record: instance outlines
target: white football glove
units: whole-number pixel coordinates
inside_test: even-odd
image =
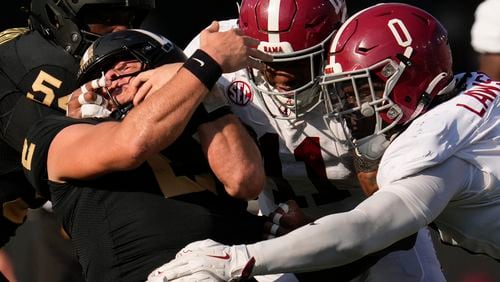
[[[236,281],[240,279],[250,277],[251,272],[255,263],[255,259],[249,255],[248,251],[245,245],[228,246],[221,244],[209,239],[201,241],[193,242],[178,252],[175,259],[158,268],[149,274],[147,282],[182,281]]]

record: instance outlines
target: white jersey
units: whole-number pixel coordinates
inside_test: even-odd
[[[402,179],[409,178],[431,167],[438,166],[453,158],[459,159],[470,166],[471,174],[478,178],[484,178],[485,185],[470,186],[478,180],[471,177],[470,182],[459,187],[454,191],[449,192],[449,204],[441,211],[433,207],[426,207],[412,192],[399,194],[406,204],[429,221],[433,220],[441,230],[442,239],[450,243],[457,244],[476,252],[494,252],[496,258],[500,259],[500,222],[498,218],[500,212],[500,82],[490,80],[485,74],[473,73],[467,80],[467,88],[454,98],[436,107],[413,122],[389,147],[382,158],[377,179],[380,188],[388,187]],[[444,177],[454,177],[456,172],[450,171]],[[444,185],[438,189],[453,189]],[[462,78],[463,74],[456,77],[457,81]]]

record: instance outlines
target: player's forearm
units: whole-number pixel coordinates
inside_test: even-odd
[[[249,253],[256,258],[256,264],[252,274],[257,275],[265,273],[296,272],[301,272],[327,268],[343,265],[356,260],[368,254],[384,249],[395,242],[416,232],[421,225],[405,205],[402,200],[393,194],[383,193],[378,192],[364,202],[364,206],[349,212],[330,215],[278,238],[257,243],[248,246]]]
[[[158,152],[172,143],[181,134],[195,110],[208,92],[207,87],[195,76],[185,68],[181,68],[177,74],[167,83],[159,89],[156,93],[132,110],[122,123],[123,127],[120,133],[132,149],[130,151],[132,156],[139,162],[141,162],[153,154]]]
[[[227,192],[232,196],[245,199],[253,199],[260,193],[263,187],[265,179],[265,175],[262,164],[262,160],[256,144],[251,138],[244,127],[235,115],[230,114],[222,117],[213,122],[201,125],[198,130],[200,134],[200,140],[208,158],[209,163],[212,169],[221,182],[225,185]]]

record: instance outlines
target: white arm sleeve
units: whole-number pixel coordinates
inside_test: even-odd
[[[416,176],[406,178],[384,187],[359,205],[353,211],[326,216],[310,224],[281,237],[261,242],[248,246],[249,254],[255,257],[256,262],[253,274],[309,271],[342,265],[389,246],[395,242],[417,232],[422,227],[428,224],[439,214],[468,178],[468,165],[455,157],[437,167],[428,169]],[[449,177],[451,171],[454,177]]]

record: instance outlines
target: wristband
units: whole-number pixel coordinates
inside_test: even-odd
[[[200,49],[198,49],[183,65],[183,67],[190,71],[196,77],[210,90],[222,74],[222,69],[218,63],[211,57],[207,53]]]

